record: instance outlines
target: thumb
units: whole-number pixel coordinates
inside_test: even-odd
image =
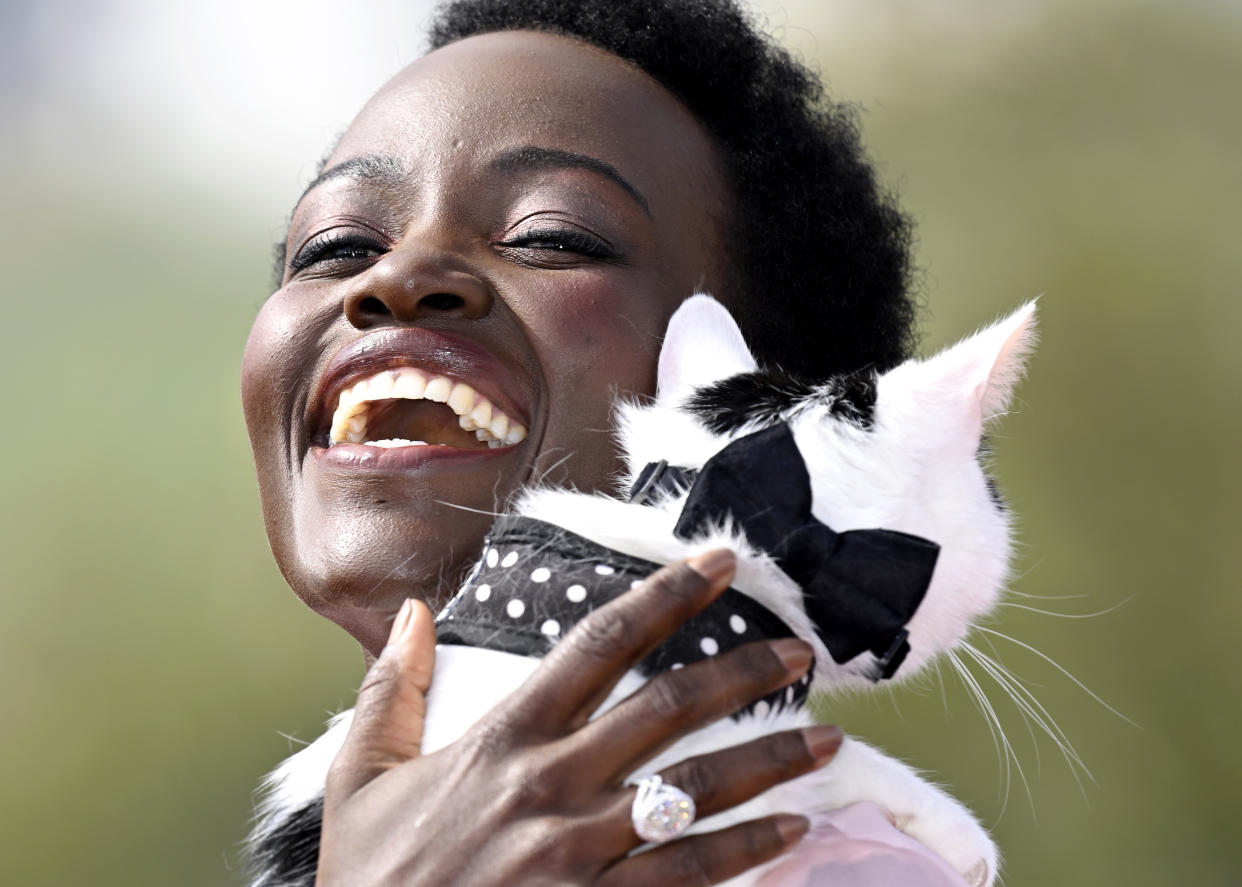
[[[426,696],[433,674],[436,642],[434,620],[430,611],[421,601],[407,599],[396,615],[387,644],[368,672],[359,691],[352,723],[343,745],[328,774],[328,793],[343,800],[386,771],[420,755],[426,708]]]

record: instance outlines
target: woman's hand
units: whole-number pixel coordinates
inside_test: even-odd
[[[420,756],[426,693],[433,677],[435,633],[430,611],[409,600],[397,615],[389,641],[360,690],[351,731],[328,774],[317,883],[321,887],[565,884],[632,885],[717,883],[770,859],[801,838],[808,826],[802,816],[779,815],[677,840],[633,857],[627,855],[640,844],[629,819],[635,789],[621,785],[630,772],[681,736],[801,677],[811,664],[811,647],[795,639],[756,643],[660,676],[594,721],[589,718],[628,669],[730,585],[735,563],[732,553],[720,549],[665,569],[579,623],[551,653],[527,682],[454,743],[430,755]],[[829,761],[840,742],[840,731],[830,726],[773,735],[673,765],[660,775],[694,797],[700,817],[724,810]]]

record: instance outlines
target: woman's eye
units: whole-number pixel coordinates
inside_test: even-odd
[[[601,239],[578,229],[551,229],[527,231],[499,244],[502,248],[525,251],[536,251],[545,254],[569,253],[574,256],[605,260],[617,258],[617,253]]]
[[[335,267],[344,263],[353,263],[371,260],[384,253],[384,247],[373,239],[353,234],[329,233],[309,240],[289,262],[290,269],[295,273],[317,266]]]

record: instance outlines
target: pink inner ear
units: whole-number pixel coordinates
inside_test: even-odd
[[[981,412],[985,420],[1008,411],[1014,389],[1024,373],[1026,359],[1036,343],[1035,302],[1031,301],[1005,319],[981,334],[992,342],[997,342],[996,350],[990,364],[980,395]]]
[[[699,294],[687,299],[672,315],[661,350],[658,365],[657,400],[663,403],[679,403],[694,390],[739,373],[754,371],[756,364],[736,323],[726,308],[710,296]]]

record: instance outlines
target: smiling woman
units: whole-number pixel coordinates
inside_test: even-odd
[[[436,49],[395,76],[361,111],[293,210],[278,288],[257,317],[244,357],[243,396],[270,542],[284,576],[303,601],[357,638],[372,669],[360,693],[354,728],[329,777],[320,854],[302,862],[324,884],[448,884],[717,882],[771,858],[806,832],[803,816],[774,817],[683,840],[635,858],[627,814],[634,795],[579,729],[628,664],[730,584],[733,558],[723,551],[668,571],[587,619],[514,697],[449,748],[419,758],[422,707],[432,668],[434,637],[428,609],[447,601],[476,557],[493,513],[534,480],[604,491],[619,468],[610,415],[617,393],[652,394],[661,335],[674,308],[698,288],[715,292],[733,308],[762,357],[810,375],[900,360],[911,337],[906,223],[878,193],[847,114],[822,104],[815,78],[754,32],[730,2],[602,3],[470,0],[446,8],[432,33]],[[726,751],[703,757],[683,777],[727,807],[828,760],[840,734],[817,727],[765,739],[741,764]],[[806,672],[810,647],[795,641],[685,669],[689,694],[717,718]],[[686,729],[680,705],[657,680],[636,696],[636,705],[667,713],[614,738],[655,752]]]

